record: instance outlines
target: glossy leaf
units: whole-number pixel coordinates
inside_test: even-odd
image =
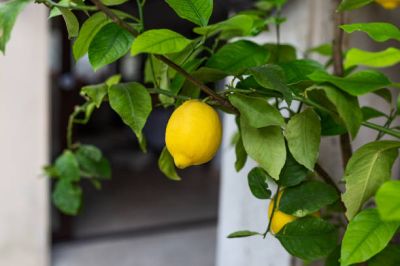
[[[61,178],[70,181],[78,181],[80,178],[80,173],[79,166],[74,154],[71,151],[67,150],[58,158],[55,162],[55,168],[60,177]]]
[[[102,3],[108,6],[111,6],[120,5],[128,1],[129,0],[101,0]]]
[[[382,220],[389,221],[396,221],[400,222],[400,181],[388,181],[382,185],[379,189],[376,194],[375,200],[377,205],[378,210]]]
[[[338,11],[346,11],[350,10],[357,9],[366,5],[374,1],[372,0],[343,0],[339,6],[338,9]]]
[[[143,33],[136,38],[131,48],[131,55],[136,55],[140,53],[162,54],[167,54],[176,53],[181,51],[192,42],[180,34],[170,30],[166,29],[155,29],[153,30],[149,30]]]
[[[336,88],[328,86],[314,86],[306,90],[307,97],[318,104],[322,106],[327,110],[329,110],[331,115],[335,115],[337,119],[345,125],[347,129],[350,133],[353,138],[357,135],[362,121],[362,113],[357,98],[339,90]]]
[[[386,87],[390,85],[391,81],[382,73],[377,71],[371,70],[364,70],[358,72],[352,73],[345,77],[339,77],[331,75],[324,71],[317,71],[313,73],[308,76],[313,81],[321,83],[326,82],[333,84],[344,91],[352,95],[356,96],[360,96]]]
[[[385,222],[380,219],[376,209],[366,209],[360,213],[351,220],[344,235],[341,251],[341,266],[346,266],[366,261],[384,249],[395,233],[399,226],[399,223],[393,222]]]
[[[400,62],[400,50],[396,48],[390,47],[385,50],[377,52],[373,52],[361,50],[356,48],[353,48],[348,51],[346,55],[344,64],[346,68],[358,65],[381,68],[384,67],[388,67],[396,64]]]
[[[332,56],[333,52],[333,50],[332,43],[327,43],[314,47],[308,50],[307,53],[316,53],[323,56]]]
[[[247,154],[243,144],[242,138],[240,133],[237,141],[235,145],[235,153],[236,157],[235,164],[235,170],[238,172],[243,168],[246,163],[247,159]]]
[[[384,113],[374,108],[370,107],[363,107],[361,108],[363,115],[363,121],[366,121],[374,118],[381,117],[386,117],[388,116]]]
[[[245,40],[241,40],[236,42],[230,43],[224,46],[219,50],[210,58],[206,64],[207,67],[217,69],[229,74],[237,74],[242,72],[246,69],[250,67],[261,65],[265,63],[269,55],[267,50],[263,47],[255,43]]]
[[[108,92],[108,87],[107,85],[103,83],[104,84],[91,85],[83,86],[80,93],[88,98],[95,103],[96,107],[99,108]]]
[[[213,7],[213,0],[166,0],[170,7],[177,13],[180,18],[186,19],[198,25],[202,26],[206,26],[210,17],[212,13]]]
[[[23,9],[30,1],[28,0],[13,0],[1,3],[0,4],[0,50],[4,55],[5,51],[6,45],[10,38],[13,27],[18,16]]]
[[[257,82],[259,84],[263,87],[267,89],[273,90],[282,93],[286,100],[289,102],[292,100],[292,94],[289,87],[286,86],[285,75],[283,71],[280,67],[276,65],[269,64],[249,69],[249,71],[253,76]]]
[[[109,162],[102,154],[100,150],[93,146],[89,145],[81,145],[76,152],[76,158],[82,171],[85,176],[92,178],[111,179],[111,167]]]
[[[321,129],[320,120],[317,114],[311,109],[307,109],[301,113],[293,116],[289,121],[286,128],[285,133],[288,144],[289,149],[294,158],[301,164],[310,170],[313,170],[318,157],[321,133]]]
[[[260,128],[274,125],[279,126],[284,126],[285,122],[281,114],[277,109],[273,107],[265,100],[261,98],[248,96],[238,94],[234,94],[229,97],[230,102],[238,109],[242,117],[246,120],[249,125],[255,128]]]
[[[269,199],[271,196],[271,191],[268,189],[268,185],[267,180],[269,177],[265,170],[260,167],[254,167],[248,174],[248,182],[250,190],[255,197],[259,199]]]
[[[400,147],[400,142],[394,141],[376,141],[367,144],[358,149],[353,155],[349,161],[346,167],[344,179],[346,182],[346,190],[342,197],[342,199],[347,209],[346,215],[350,220],[356,215],[366,201],[372,197],[383,183],[391,178],[391,170],[394,162],[397,157],[398,153],[397,149]]]
[[[361,23],[347,24],[340,26],[345,32],[350,33],[357,31],[361,31],[367,33],[369,37],[370,37],[374,40],[379,42],[383,42],[388,40],[393,39],[400,41],[400,29],[394,25],[389,23],[377,22],[373,22],[369,23]]]
[[[89,60],[94,70],[98,70],[100,68],[112,63],[126,54],[131,46],[133,41],[133,36],[129,32],[117,25],[113,23],[106,25],[96,34],[91,43],[89,47],[88,52]]]
[[[293,215],[299,217],[303,217],[310,214],[314,213],[318,211],[322,208],[326,206],[335,202],[339,197],[339,196],[335,189],[331,186],[325,183],[317,181],[306,181],[297,186],[293,187],[286,188],[283,192],[282,196],[280,200],[279,209],[285,213]]]
[[[82,191],[79,186],[74,184],[67,180],[59,180],[56,185],[54,190],[52,194],[52,199],[55,205],[60,210],[64,213],[70,215],[76,215],[81,207],[82,199]]]
[[[229,238],[240,238],[253,236],[258,235],[263,235],[261,234],[260,233],[246,230],[242,231],[239,231],[232,233],[226,237]]]
[[[77,18],[72,11],[71,11],[66,8],[58,8],[60,11],[63,17],[66,24],[67,29],[68,33],[68,38],[70,39],[74,37],[78,36],[79,32],[79,23]]]
[[[282,69],[284,70],[286,78],[288,84],[295,84],[303,81],[307,81],[310,80],[309,75],[315,71],[324,71],[324,69],[322,65],[318,62],[313,60],[305,59],[299,59],[301,60],[296,60],[279,64]]]
[[[163,149],[158,160],[158,164],[159,168],[168,178],[172,180],[177,181],[181,180],[181,177],[177,174],[173,158],[166,147]]]
[[[109,98],[110,104],[113,110],[117,112],[125,124],[127,124],[133,131],[136,135],[143,148],[143,137],[142,130],[152,109],[151,97],[148,91],[141,84],[134,82],[130,83],[123,83],[114,85],[109,88]]]
[[[244,147],[249,156],[255,160],[273,178],[277,180],[279,179],[279,175],[286,161],[286,153],[285,142],[280,127],[276,126],[271,126],[263,128],[257,129],[250,126],[245,119],[242,118],[240,122],[241,126],[241,131]]]
[[[287,251],[292,255],[305,260],[315,260],[326,256],[336,248],[338,237],[338,233],[335,226],[319,218],[308,216],[296,220],[286,225],[276,236]]]
[[[309,172],[309,170],[295,160],[291,154],[290,151],[287,151],[287,155],[285,164],[280,174],[279,180],[279,184],[284,187],[288,187],[297,185],[306,179],[307,176]]]
[[[267,63],[272,63],[276,64],[280,63],[293,61],[296,60],[296,49],[292,45],[286,44],[280,44],[279,46],[275,43],[268,43],[264,45],[269,52],[270,56]]]
[[[211,35],[223,32],[234,32],[238,36],[246,36],[251,35],[254,23],[254,17],[249,15],[243,14],[238,14],[218,23],[204,27],[200,27],[194,28],[194,32],[201,35]]]

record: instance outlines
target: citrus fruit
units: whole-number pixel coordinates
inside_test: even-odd
[[[199,165],[208,162],[213,158],[221,143],[222,133],[222,126],[217,112],[212,107],[205,103],[198,100],[190,100],[185,102],[174,111],[169,120],[167,125],[165,138],[167,148],[174,160],[176,166],[182,169],[192,165]]]
[[[278,209],[279,204],[281,196],[282,196],[282,192],[281,190],[278,194],[278,198],[277,205],[275,209],[273,217],[271,221],[271,225],[270,228],[272,232],[272,233],[276,234],[287,224],[297,219],[297,217],[287,214],[279,210]],[[270,202],[268,211],[268,215],[270,218],[273,210],[274,203],[274,200],[273,198]]]
[[[384,8],[387,9],[394,9],[400,6],[400,0],[374,0],[379,4]]]

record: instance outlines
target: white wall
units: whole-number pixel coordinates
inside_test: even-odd
[[[0,265],[9,266],[48,266],[48,183],[46,179],[40,176],[42,166],[48,161],[48,75],[47,58],[48,40],[47,13],[46,8],[41,8],[37,5],[31,4],[18,19],[6,52],[6,56],[0,55],[0,183]]]

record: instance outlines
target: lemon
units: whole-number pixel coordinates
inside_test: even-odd
[[[276,234],[287,224],[294,221],[294,220],[298,219],[298,217],[291,215],[285,213],[279,210],[278,208],[282,194],[282,191],[279,191],[278,195],[278,199],[276,208],[274,212],[274,215],[271,222],[271,229],[272,233]],[[274,203],[274,200],[273,198],[270,202],[268,211],[268,215],[270,218],[273,210]],[[310,214],[318,218],[320,217],[320,212],[318,211],[317,212]]]
[[[400,0],[374,0],[379,4],[384,8],[387,9],[394,9],[400,6]]]
[[[278,198],[277,205],[275,209],[273,217],[271,221],[271,225],[270,228],[272,232],[272,233],[276,234],[287,224],[297,219],[297,217],[287,214],[279,210],[278,209],[279,204],[281,196],[282,196],[282,192],[281,190],[278,194]],[[274,203],[274,200],[273,198],[270,202],[268,211],[268,215],[270,218],[273,210]]]
[[[222,133],[222,126],[217,112],[207,104],[198,100],[190,100],[185,102],[174,111],[169,120],[167,125],[165,138],[167,148],[174,160],[176,166],[182,169],[192,165],[199,165],[208,162],[213,158],[221,143]]]

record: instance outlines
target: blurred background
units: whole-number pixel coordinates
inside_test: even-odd
[[[164,129],[172,110],[159,108],[153,111],[144,132],[148,141],[148,154],[142,154],[131,131],[106,105],[95,111],[88,126],[76,126],[75,137],[79,142],[99,146],[112,163],[113,180],[105,182],[101,191],[96,191],[90,183],[84,186],[84,207],[77,217],[64,216],[50,205],[49,190],[51,182],[40,175],[41,166],[52,160],[66,147],[65,136],[68,117],[75,106],[83,101],[78,92],[83,85],[100,83],[115,73],[121,73],[124,81],[143,81],[144,58],[128,56],[94,73],[86,57],[74,63],[70,41],[62,18],[47,20],[48,9],[31,4],[18,19],[5,57],[0,54],[0,157],[2,184],[0,188],[0,265],[9,266],[185,266],[251,266],[255,265],[286,266],[297,265],[273,238],[228,240],[226,236],[231,232],[245,229],[263,231],[267,223],[266,208],[269,202],[253,199],[247,188],[246,173],[255,165],[250,161],[242,172],[236,173],[233,168],[234,155],[229,143],[235,127],[232,117],[224,117],[224,141],[219,155],[210,163],[182,171],[183,181],[173,182],[165,178],[157,168],[157,159],[164,145]],[[309,48],[330,41],[333,29],[332,14],[336,1],[304,0],[289,0],[283,14],[290,19],[282,27],[282,41],[299,47],[299,57]],[[191,38],[193,25],[177,17],[163,0],[149,0],[145,9],[145,28],[169,28]],[[350,20],[363,22],[382,20],[400,24],[399,11],[386,11],[374,5],[352,13]],[[321,149],[322,164],[337,177],[341,178],[338,139],[328,138],[323,141]],[[252,6],[252,0],[214,0],[214,12],[210,23],[221,20],[234,12]],[[347,44],[369,50],[378,50],[390,44],[376,45],[365,36],[356,34]],[[374,133],[364,129],[356,141],[356,146],[365,142]],[[136,4],[128,3],[120,7],[127,13],[136,13]],[[260,42],[275,41],[274,31],[255,40]],[[365,97],[364,102],[379,106],[384,110],[383,102],[373,102]],[[396,80],[399,68],[387,71]]]

